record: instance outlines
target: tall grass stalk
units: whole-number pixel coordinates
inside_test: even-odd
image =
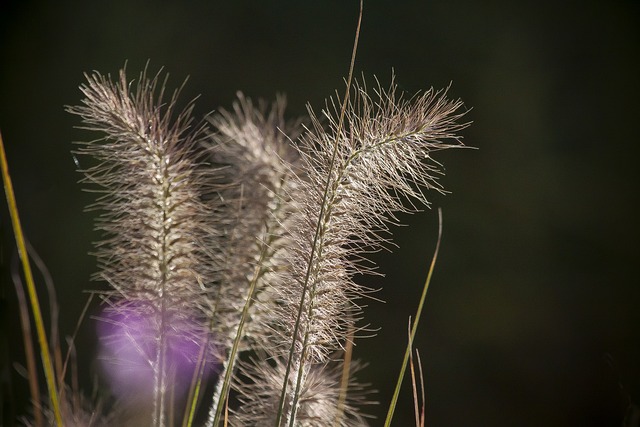
[[[391,246],[390,227],[399,223],[398,213],[413,213],[429,205],[428,190],[445,193],[439,181],[442,166],[432,157],[440,150],[463,147],[459,133],[465,126],[461,100],[447,100],[447,90],[429,90],[410,97],[398,90],[394,76],[388,86],[352,81],[362,16],[362,1],[344,96],[329,98],[319,114],[309,106],[307,119],[286,121],[282,96],[270,105],[238,94],[237,102],[197,123],[192,119],[193,101],[180,108],[179,89],[166,97],[167,77],[145,71],[131,81],[123,68],[115,79],[94,71],[80,88],[84,96],[81,104],[67,109],[82,120],[82,128],[100,136],[81,143],[75,154],[86,156],[83,184],[99,195],[90,209],[98,211],[95,228],[103,234],[95,249],[99,269],[94,278],[107,284],[98,325],[101,365],[115,398],[132,408],[117,408],[105,415],[77,401],[74,414],[75,425],[148,425],[159,427],[178,425],[286,427],[349,427],[368,425],[366,405],[373,403],[367,387],[356,379],[363,363],[352,359],[353,342],[368,328],[362,302],[372,291],[355,280],[361,274],[380,274],[367,255]],[[20,248],[42,351],[55,425],[62,425],[54,373],[24,247]],[[440,245],[443,217],[439,210],[439,238],[409,336],[409,342],[384,426],[390,426],[408,362],[413,368],[412,347]],[[3,175],[7,189],[11,187],[3,151]],[[12,190],[7,192],[10,209],[17,216]],[[21,232],[17,221],[16,233],[19,249]]]
[[[54,370],[39,303],[29,259],[16,201],[1,133],[0,134],[0,164],[5,191],[19,256],[21,261],[29,298],[29,303],[31,307],[35,323],[38,340],[40,347],[41,358],[47,384],[51,406],[58,426],[63,426],[58,393],[56,385]]]
[[[331,176],[338,152],[338,140],[336,139],[328,169],[319,213],[317,218],[313,240],[310,253],[310,257],[305,275],[302,292],[290,347],[285,374],[285,378],[289,377],[290,370],[295,359],[297,342],[296,341],[301,323],[307,290],[310,285],[314,258],[319,249],[320,234],[322,229],[323,218],[331,183]],[[342,133],[347,105],[352,84],[353,73],[361,27],[363,7],[363,0],[361,0],[358,19],[344,97],[338,123],[337,132],[338,136]],[[295,375],[295,388],[292,392],[292,401],[288,406],[285,419],[291,427],[295,424],[295,420],[298,400],[300,396],[300,389],[304,373],[304,365],[298,361],[295,361],[298,371]],[[283,381],[282,391],[280,397],[280,403],[276,423],[279,427],[286,404],[287,381]],[[309,336],[305,335],[301,357],[304,358]],[[313,306],[309,304],[309,311],[306,315],[310,317]]]
[[[423,310],[426,297],[436,263],[442,237],[442,210],[438,209],[439,226],[437,243],[423,288],[421,296],[413,323],[410,329],[409,338],[407,346],[394,392],[391,403],[389,407],[384,426],[389,427],[393,418],[400,392],[401,387],[412,352],[412,348],[421,315]]]

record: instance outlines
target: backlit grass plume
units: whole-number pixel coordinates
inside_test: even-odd
[[[332,101],[322,113],[326,125],[309,109],[313,126],[302,135],[296,145],[302,162],[301,173],[293,176],[292,191],[285,197],[294,207],[286,223],[287,249],[287,267],[280,270],[275,285],[266,288],[269,317],[264,319],[270,324],[271,338],[270,357],[281,370],[283,378],[265,374],[264,367],[245,368],[254,385],[265,396],[278,396],[277,405],[262,405],[263,414],[257,415],[255,407],[250,409],[256,418],[268,420],[264,425],[312,426],[325,424],[327,420],[303,416],[309,412],[305,396],[327,395],[326,383],[316,379],[329,361],[331,353],[345,346],[348,333],[363,315],[358,300],[369,291],[353,281],[354,275],[372,272],[374,268],[364,257],[368,252],[380,250],[388,240],[388,224],[397,222],[394,213],[416,211],[415,205],[403,203],[405,198],[427,205],[424,189],[442,190],[436,179],[441,172],[430,154],[436,151],[461,145],[456,132],[464,126],[455,123],[460,117],[461,102],[445,100],[445,93],[432,90],[409,99],[397,94],[393,83],[387,91],[377,86],[375,99],[370,97],[365,86],[359,86],[346,108],[346,123],[341,128],[338,123],[342,105]],[[360,425],[360,421],[342,417],[340,425]],[[252,386],[242,388],[251,392]]]
[[[437,179],[443,172],[431,155],[439,150],[460,146],[461,101],[446,100],[446,91],[428,91],[409,98],[398,92],[394,82],[386,89],[377,83],[372,96],[363,81],[345,101],[330,100],[319,116],[309,107],[309,125],[285,121],[283,98],[268,108],[241,95],[231,109],[212,114],[207,125],[192,126],[192,104],[177,110],[177,91],[165,101],[165,80],[142,73],[134,83],[121,71],[116,82],[95,72],[86,78],[83,104],[68,110],[82,118],[84,128],[100,133],[100,139],[82,143],[78,151],[92,165],[82,170],[85,184],[100,195],[93,208],[101,212],[96,225],[105,235],[96,245],[100,279],[109,284],[99,328],[101,354],[114,394],[149,409],[150,415],[135,422],[163,427],[182,419],[181,408],[185,408],[184,425],[193,425],[195,408],[201,401],[205,426],[366,426],[367,388],[353,377],[361,364],[342,361],[344,351],[356,333],[368,326],[360,302],[371,291],[354,281],[357,275],[377,272],[366,256],[390,245],[389,225],[397,223],[397,212],[413,212],[429,204],[425,190],[443,191]],[[215,384],[206,388],[207,374],[220,361]],[[189,402],[180,399],[192,384]]]
[[[100,270],[97,277],[107,282],[114,292],[108,293],[108,309],[104,312],[101,328],[101,354],[115,389],[138,396],[147,394],[153,402],[153,424],[166,424],[169,394],[180,393],[188,385],[202,345],[206,345],[209,324],[210,300],[208,296],[216,269],[211,244],[217,230],[210,220],[211,207],[204,203],[202,196],[211,183],[194,148],[204,134],[202,127],[192,128],[191,105],[176,113],[177,91],[168,101],[164,100],[165,82],[142,73],[136,83],[130,83],[122,70],[115,83],[97,73],[87,76],[87,83],[80,87],[84,95],[83,105],[69,108],[70,112],[81,116],[85,129],[101,133],[102,139],[83,143],[77,152],[97,160],[97,164],[83,170],[85,184],[101,195],[93,207],[101,212],[96,227],[104,233],[103,240],[96,244],[96,254]]]
[[[219,168],[224,188],[219,191],[220,202],[216,224],[223,231],[219,249],[222,261],[221,280],[216,289],[215,308],[213,324],[217,326],[216,334],[224,344],[226,357],[223,370],[216,387],[210,414],[210,424],[221,413],[221,393],[226,392],[230,383],[239,351],[251,348],[262,348],[268,343],[265,339],[269,332],[260,304],[255,304],[262,296],[267,285],[277,287],[278,271],[287,266],[285,261],[287,241],[282,228],[291,208],[286,190],[292,186],[291,174],[298,163],[298,155],[288,139],[300,134],[298,122],[287,122],[284,118],[285,100],[281,97],[270,107],[261,102],[258,106],[240,93],[231,111],[222,110],[209,119],[216,132],[212,134],[208,150],[211,159]]]

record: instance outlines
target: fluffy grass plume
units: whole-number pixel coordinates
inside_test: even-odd
[[[367,426],[370,387],[356,380],[363,363],[351,360],[349,346],[368,325],[362,301],[372,291],[356,282],[356,275],[378,273],[367,255],[390,246],[390,225],[398,223],[398,213],[411,213],[429,205],[428,191],[445,192],[438,180],[443,171],[433,155],[443,149],[462,147],[460,132],[465,126],[461,101],[447,99],[447,91],[434,89],[412,96],[399,92],[394,82],[369,88],[363,80],[352,86],[343,100],[329,99],[319,114],[309,107],[309,117],[300,121],[285,121],[284,97],[269,105],[240,95],[229,111],[223,109],[196,125],[192,118],[193,102],[179,109],[178,90],[166,96],[167,77],[145,71],[132,81],[122,69],[114,80],[95,71],[80,88],[84,96],[81,105],[68,107],[97,138],[79,144],[76,154],[84,156],[83,185],[98,196],[90,209],[97,212],[96,227],[103,235],[94,247],[99,269],[94,278],[107,284],[98,325],[102,371],[118,403],[116,412],[91,403],[74,392],[64,393],[61,412],[55,399],[43,417],[53,425],[113,425],[192,426],[197,422],[208,426]],[[61,390],[69,390],[58,377]]]
[[[326,425],[326,417],[319,417],[306,406],[317,396],[330,394],[325,382],[316,380],[335,352],[345,347],[348,333],[364,317],[358,301],[369,291],[352,280],[356,274],[371,273],[375,268],[365,258],[367,253],[378,250],[387,244],[389,223],[396,223],[396,212],[413,212],[419,208],[402,202],[405,198],[424,205],[429,204],[423,190],[443,190],[436,180],[441,171],[431,156],[436,151],[461,145],[456,132],[465,126],[457,124],[461,102],[446,100],[444,91],[431,90],[406,100],[392,83],[388,90],[377,85],[374,99],[369,95],[364,84],[356,86],[353,98],[347,101],[345,126],[339,126],[340,103],[331,100],[322,112],[326,125],[309,109],[312,124],[297,141],[296,148],[301,159],[301,174],[293,174],[291,189],[285,198],[293,207],[284,227],[288,242],[285,268],[279,270],[277,280],[265,290],[269,328],[271,345],[264,347],[268,354],[253,370],[247,368],[252,385],[241,388],[246,394],[255,387],[275,401],[261,406],[262,413],[252,406],[243,406],[240,411],[250,408],[255,418],[269,420],[263,425],[273,425],[273,419],[281,419],[284,425]],[[273,362],[272,370],[285,365],[284,378],[266,374],[262,365],[266,359]],[[342,425],[361,425],[359,418],[339,417]]]
[[[92,208],[101,212],[96,227],[104,233],[103,240],[96,244],[96,255],[99,266],[98,278],[106,282],[114,291],[106,294],[107,308],[103,315],[100,340],[106,367],[115,388],[148,394],[153,403],[153,425],[166,425],[169,394],[180,390],[197,362],[200,346],[207,345],[208,339],[211,287],[217,269],[211,243],[217,231],[210,219],[213,208],[202,199],[211,183],[206,169],[198,167],[200,160],[194,148],[204,135],[202,126],[192,128],[191,105],[176,113],[177,90],[168,101],[164,100],[165,82],[142,73],[136,83],[128,82],[123,69],[115,82],[97,73],[87,75],[87,83],[80,87],[85,97],[81,106],[68,108],[70,112],[81,117],[85,128],[103,135],[100,139],[83,143],[77,152],[97,160],[97,164],[84,170],[84,183],[101,195]],[[139,390],[146,384],[151,390]]]

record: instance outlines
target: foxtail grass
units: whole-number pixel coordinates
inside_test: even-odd
[[[108,290],[101,293],[102,310],[98,317],[99,357],[106,382],[124,408],[104,414],[87,399],[59,399],[58,389],[67,389],[59,377],[57,385],[27,258],[3,150],[3,174],[29,293],[49,389],[51,413],[44,413],[53,425],[63,425],[65,413],[73,425],[219,426],[361,426],[369,424],[367,406],[373,404],[369,385],[357,379],[366,362],[351,358],[354,341],[370,329],[364,306],[373,291],[355,280],[361,274],[380,274],[368,254],[392,247],[391,227],[398,224],[400,213],[415,213],[430,205],[429,192],[446,193],[440,181],[443,169],[435,158],[440,150],[463,147],[460,133],[466,126],[462,101],[448,99],[447,88],[408,95],[399,90],[394,76],[387,85],[352,79],[360,27],[360,14],[345,93],[328,99],[319,113],[309,105],[306,119],[286,120],[284,96],[271,104],[239,94],[230,109],[222,109],[198,122],[193,119],[193,100],[181,107],[180,89],[168,93],[168,77],[162,71],[152,75],[147,68],[132,81],[123,68],[114,79],[97,72],[86,75],[81,103],[66,109],[81,119],[81,128],[98,136],[79,143],[73,155],[83,156],[82,184],[98,195],[90,210],[97,212],[96,229],[102,234],[93,251],[99,268],[93,279],[106,283]],[[420,382],[422,405],[418,400],[413,344],[437,257],[442,231],[441,211],[438,242],[418,307],[410,327],[408,345],[384,426],[390,426],[407,366],[411,369],[417,425],[424,425],[424,387]]]

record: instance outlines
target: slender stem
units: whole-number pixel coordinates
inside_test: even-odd
[[[39,303],[31,269],[22,228],[19,216],[13,188],[8,168],[7,160],[1,133],[0,134],[0,162],[7,201],[11,218],[19,254],[21,260],[33,315],[41,351],[41,356],[52,408],[57,425],[61,426],[63,425],[58,394],[55,381],[55,375]]]
[[[348,335],[344,352],[344,358],[340,386],[340,392],[336,409],[336,417],[334,423],[334,427],[339,427],[341,419],[342,419],[349,387],[350,371],[352,359],[354,334],[355,328],[352,322],[349,326]]]
[[[161,236],[161,250],[159,255],[160,277],[160,297],[161,301],[159,314],[160,318],[157,342],[158,340],[158,347],[156,359],[155,400],[155,426],[162,427],[165,425],[166,411],[166,395],[168,379],[167,376],[169,373],[167,369],[166,354],[167,339],[166,332],[169,326],[167,320],[168,315],[167,298],[169,298],[167,286],[169,278],[169,235],[168,228],[171,206],[169,206],[170,190],[170,182],[171,178],[167,167],[167,155],[164,149],[158,157],[156,166],[159,170],[163,178],[160,191],[162,215],[161,222],[163,229]]]
[[[415,417],[416,427],[420,427],[420,421],[418,400],[418,396],[416,382],[414,365],[413,354],[413,341],[411,335],[411,319],[409,319],[408,326],[408,336],[409,340],[408,343],[411,349],[409,356],[409,361],[410,373],[412,384],[413,395],[414,403],[414,411]]]
[[[47,289],[49,302],[51,329],[50,334],[50,344],[53,354],[53,360],[55,371],[58,377],[58,385],[60,392],[61,400],[65,391],[63,387],[64,381],[64,377],[62,374],[62,357],[58,329],[59,307],[57,300],[56,293],[52,277],[45,263],[27,239],[26,244],[29,256],[42,276]]]
[[[275,426],[279,427],[281,422],[284,409],[287,384],[295,351],[296,336],[299,332],[302,314],[307,290],[316,253],[321,251],[321,245],[318,247],[320,232],[326,206],[326,202],[331,182],[331,176],[338,150],[339,138],[342,131],[346,109],[349,97],[361,25],[363,9],[363,0],[360,0],[360,7],[354,43],[348,76],[344,99],[343,100],[332,158],[328,168],[327,179],[324,190],[313,241],[307,270],[301,295],[301,299],[292,337],[292,341],[289,353],[280,399],[280,403]],[[298,379],[296,388],[299,388],[301,373],[304,363],[299,363]],[[295,421],[295,408],[288,408],[294,415],[290,419],[289,425],[292,427]]]
[[[207,334],[204,344],[201,347],[198,356],[196,367],[190,388],[187,400],[187,405],[185,409],[185,414],[183,420],[182,427],[192,427],[198,402],[199,401],[204,371],[207,361],[207,357],[206,353],[209,347],[209,334]]]
[[[217,426],[220,420],[222,413],[223,406],[222,404],[226,399],[230,385],[233,371],[239,348],[240,343],[244,337],[244,327],[249,315],[249,310],[253,304],[256,293],[258,289],[257,284],[263,272],[263,264],[268,254],[269,244],[263,244],[259,259],[253,276],[251,281],[243,310],[241,314],[233,344],[228,357],[223,366],[224,378],[222,383],[218,382],[216,388],[207,426]],[[269,230],[267,229],[264,234],[265,237],[269,235]]]
[[[35,354],[32,339],[32,335],[27,302],[22,281],[19,276],[17,269],[17,259],[13,258],[12,263],[12,278],[15,287],[20,315],[27,367],[29,386],[33,404],[34,426],[41,427],[43,421],[41,408],[39,408],[40,394],[37,376],[37,368],[35,360]]]
[[[66,370],[73,351],[75,356],[74,346],[75,340],[80,328],[81,323],[85,317],[94,296],[95,294],[91,293],[79,317],[75,328],[73,333],[71,337],[67,339],[68,348],[62,368],[62,371],[59,377],[64,378],[66,375]],[[78,391],[78,388],[73,389]],[[59,385],[62,386],[62,384]]]
[[[424,384],[424,377],[422,365],[419,351],[416,347],[416,357],[418,365],[419,377],[420,381],[421,397],[421,404],[420,423],[420,427],[424,427],[425,421],[426,399]]]
[[[440,207],[438,210],[439,222],[438,238],[428,273],[427,278],[425,282],[413,325],[411,329],[409,342],[408,342],[403,361],[392,400],[388,412],[385,422],[384,427],[389,427],[394,414],[401,387],[408,363],[412,346],[420,319],[427,293],[434,269],[438,254],[442,236],[442,211]]]
[[[158,344],[156,359],[154,363],[154,391],[155,395],[154,404],[154,425],[157,427],[164,427],[165,423],[165,406],[167,382],[167,377],[165,355],[166,340],[165,331],[166,326],[165,323],[166,310],[164,297],[161,301],[161,309],[159,314],[160,318],[160,322],[156,337]]]

